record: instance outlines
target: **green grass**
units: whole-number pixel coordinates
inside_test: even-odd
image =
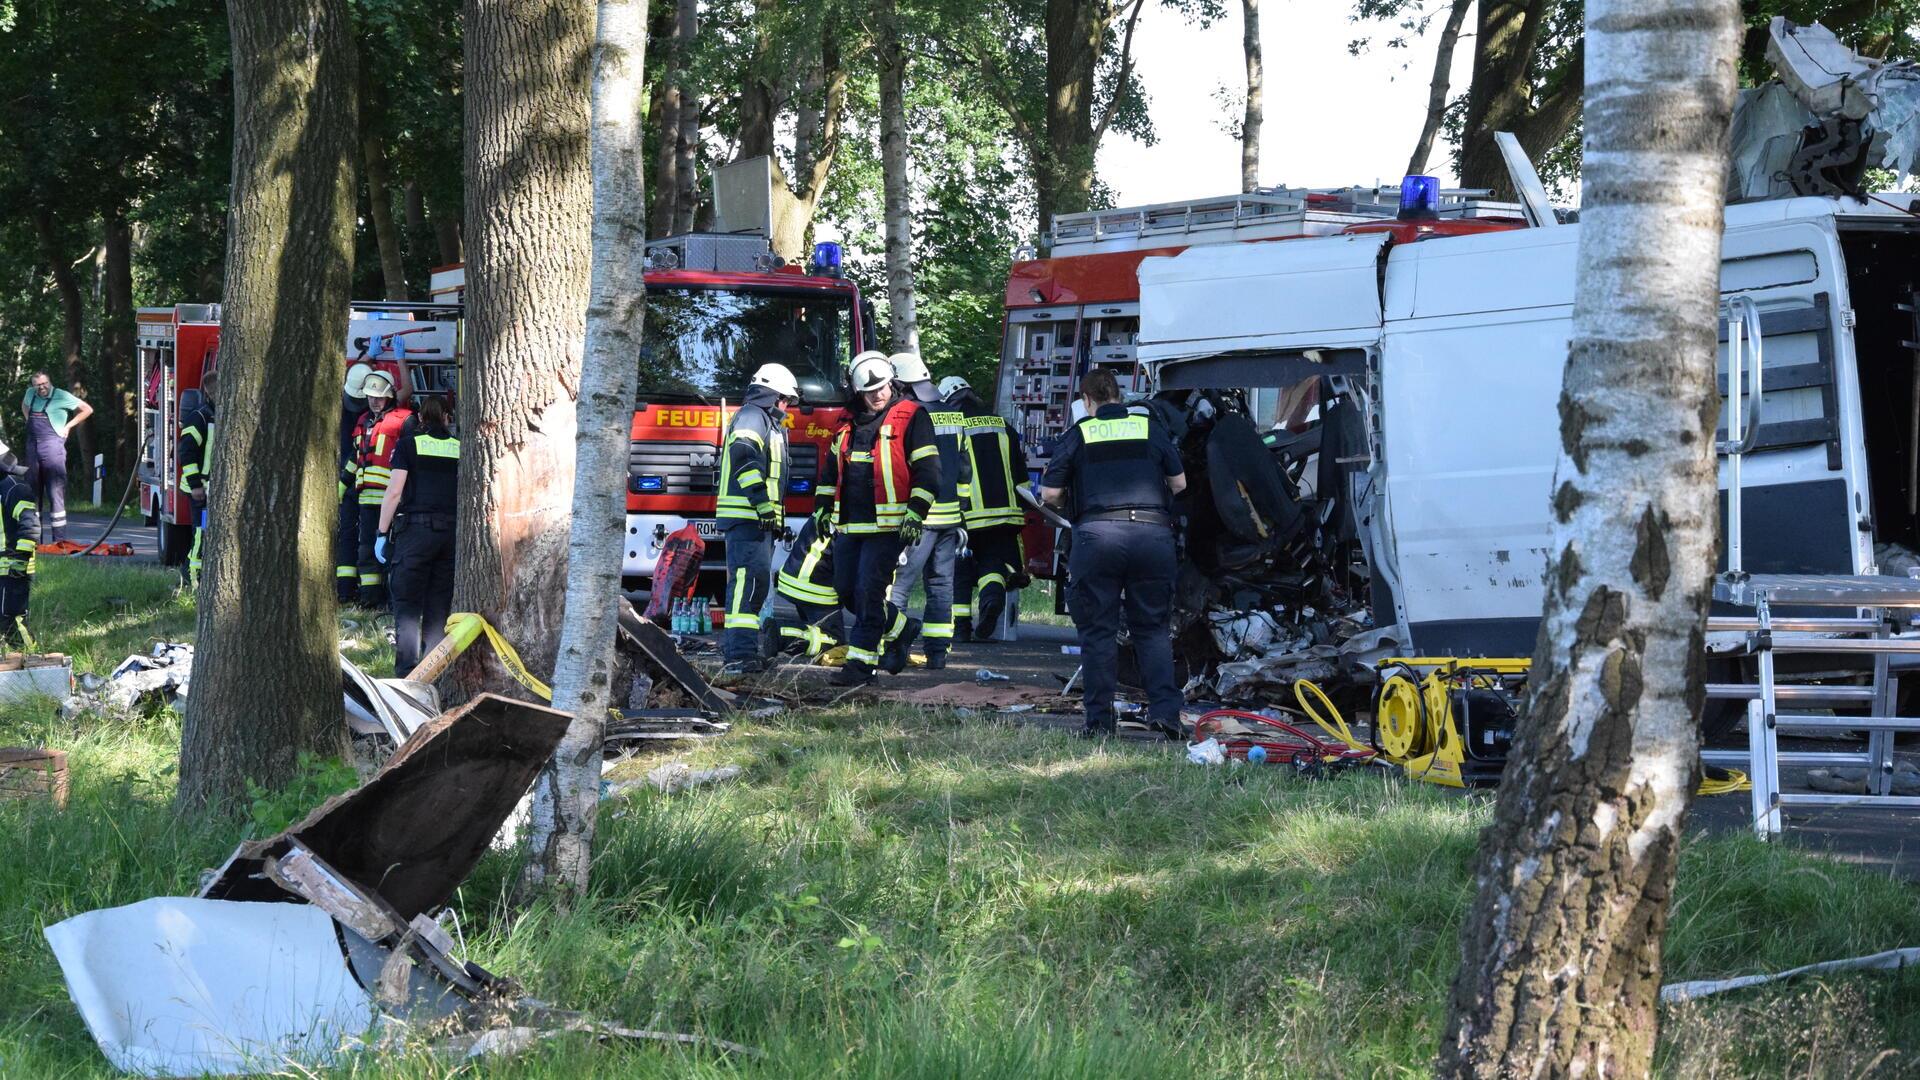
[[[697,764],[739,763],[746,776],[728,787],[613,802],[604,809],[592,899],[568,915],[509,907],[514,860],[489,855],[456,902],[474,960],[520,979],[534,995],[633,1025],[707,1033],[762,1048],[766,1059],[735,1062],[694,1051],[564,1041],[476,1074],[573,1080],[581,1076],[1084,1077],[1410,1076],[1426,1072],[1438,1037],[1484,801],[1372,776],[1306,783],[1281,770],[1201,769],[1157,748],[1087,745],[1050,732],[959,721],[944,713],[891,708],[788,715],[680,756]],[[178,728],[171,716],[68,724],[19,707],[0,713],[0,743],[28,741],[73,749],[74,800],[64,813],[25,803],[0,807],[0,1054],[6,1076],[94,1077],[110,1074],[70,1005],[40,928],[77,912],[190,889],[199,871],[222,860],[242,827],[178,821],[167,807]],[[1911,886],[1738,835],[1688,841],[1665,954],[1674,980],[1749,973],[1920,942],[1920,909]],[[1665,1076],[1906,1075],[1920,1046],[1920,975],[1862,975],[1756,992],[1668,1012],[1659,1057]],[[338,1076],[443,1077],[449,1066],[416,1055],[340,1068]],[[104,616],[54,625],[50,597],[47,638],[68,641]],[[132,626],[101,635],[129,642]]]

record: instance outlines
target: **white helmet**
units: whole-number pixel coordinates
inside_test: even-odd
[[[376,370],[367,373],[362,382],[363,395],[368,398],[393,396],[393,382],[391,377],[383,372]]]
[[[894,368],[886,356],[876,351],[866,351],[856,357],[850,370],[850,385],[857,394],[877,390],[894,379]]]
[[[770,388],[782,397],[796,399],[800,396],[796,378],[788,368],[781,364],[772,363],[761,366],[752,376],[751,385]]]
[[[931,375],[926,365],[917,354],[908,352],[898,352],[888,358],[894,372],[894,377],[899,381],[911,385],[930,381]]]
[[[970,383],[962,377],[957,375],[943,378],[938,385],[939,394],[943,400],[951,400],[959,391],[972,389]]]
[[[345,392],[348,397],[356,399],[364,399],[365,395],[364,385],[366,378],[375,371],[372,366],[364,362],[356,362],[350,366],[347,372],[345,382]]]

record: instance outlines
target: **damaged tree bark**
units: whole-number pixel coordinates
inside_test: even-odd
[[[1722,210],[1740,11],[1734,0],[1587,0],[1586,168],[1573,331],[1560,405],[1563,450],[1556,471],[1554,546],[1527,714],[1519,728],[1482,848],[1438,1072],[1449,1077],[1647,1076],[1655,1043],[1663,938],[1685,812],[1697,777],[1704,635],[1716,543],[1716,338]]]
[[[555,708],[572,716],[568,731],[534,787],[525,886],[550,885],[564,903],[585,893],[599,792],[603,720],[611,704],[623,539],[629,422],[637,390],[645,295],[643,279],[646,221],[644,144],[640,120],[646,33],[646,0],[599,0],[590,115],[593,211],[591,288],[588,306],[564,618],[553,683]]]

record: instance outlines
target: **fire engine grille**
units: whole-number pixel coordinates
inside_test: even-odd
[[[789,444],[788,490],[791,495],[811,495],[818,481],[820,458],[819,446],[811,444]]]
[[[629,446],[629,490],[640,494],[711,495],[716,494],[719,452],[712,444],[702,442],[663,440],[632,440]]]

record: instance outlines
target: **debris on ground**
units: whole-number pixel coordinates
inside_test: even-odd
[[[710,769],[696,769],[684,762],[675,761],[663,764],[651,769],[642,778],[610,782],[603,792],[609,797],[620,797],[642,789],[650,789],[673,795],[693,788],[723,783],[737,778],[745,773],[743,767],[731,765]]]
[[[1815,792],[1868,795],[1868,770],[1864,768],[1811,768],[1806,775],[1806,785]],[[1898,796],[1920,796],[1920,766],[1906,759],[1896,760],[1891,777],[1890,794]]]
[[[72,659],[64,654],[32,654],[10,653],[0,658],[0,701],[31,697],[49,697],[64,701],[73,691]]]
[[[33,747],[0,747],[0,800],[17,799],[43,799],[49,801],[57,808],[64,808],[69,794],[69,778],[66,752]]]
[[[696,710],[642,709],[624,711],[618,719],[609,719],[603,730],[603,745],[609,753],[637,744],[706,740],[723,735],[730,731],[730,724],[713,720],[710,715]]]
[[[977,683],[986,684],[1012,682],[1011,676],[995,672],[986,668],[981,668],[976,673],[975,678]]]
[[[118,1068],[154,1077],[319,1069],[359,1049],[416,1040],[458,1056],[514,1052],[563,1032],[690,1042],[743,1052],[747,1049],[715,1040],[615,1027],[520,996],[516,985],[466,959],[437,918],[558,745],[571,719],[564,713],[494,695],[485,695],[420,727],[366,784],[324,803],[298,824],[275,836],[242,844],[192,898],[161,897],[76,916],[45,929],[77,1007],[104,1054]]]
[[[1022,705],[1056,706],[1062,703],[1061,694],[1044,688],[1006,683],[981,684],[976,682],[951,682],[910,690],[888,690],[877,693],[878,698],[924,707],[959,707],[1001,709]]]
[[[619,600],[618,624],[621,644],[634,654],[636,663],[643,662],[658,675],[648,672],[653,681],[654,703],[659,704],[662,678],[669,680],[685,694],[691,704],[709,713],[724,714],[732,710],[734,703],[733,695],[714,688],[693,664],[686,660],[680,648],[668,633],[642,617],[624,597]]]
[[[77,688],[61,705],[61,716],[68,719],[81,714],[108,710],[131,711],[149,702],[162,706],[177,706],[188,695],[194,647],[185,643],[155,642],[147,653],[131,655],[104,677],[89,673],[79,675]]]

